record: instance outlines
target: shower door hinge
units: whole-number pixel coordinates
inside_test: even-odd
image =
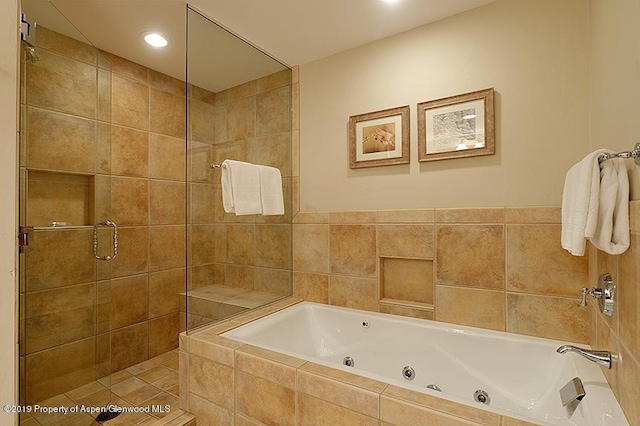
[[[28,43],[31,47],[35,46],[36,23],[31,24],[27,19],[26,14],[21,14],[20,30],[21,34],[21,39]]]
[[[18,235],[18,242],[19,252],[24,252],[24,248],[28,246],[28,233],[21,230]]]

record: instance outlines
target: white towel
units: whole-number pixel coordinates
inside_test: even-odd
[[[627,171],[624,160],[618,158],[607,160],[601,164],[600,181],[600,190],[598,220],[596,232],[590,240],[594,246],[600,250],[613,255],[617,255],[626,251],[630,244],[629,219],[629,183]]]
[[[258,165],[257,167],[259,171],[260,179],[260,190],[262,205],[262,215],[284,215],[284,203],[282,187],[282,180],[280,170],[273,167]]]
[[[222,191],[223,205],[225,212],[240,215],[262,214],[262,206],[260,192],[260,175],[257,166],[244,162],[232,160],[225,160],[222,164]]]
[[[567,172],[565,182],[562,205],[562,230],[561,239],[562,247],[575,256],[583,256],[585,252],[586,239],[590,239],[598,248],[605,251],[614,250],[618,254],[627,249],[629,242],[628,205],[628,191],[629,185],[625,166],[623,160],[619,159],[608,160],[602,163],[602,178],[598,159],[601,154],[611,152],[606,150],[598,150],[589,154]],[[626,233],[626,248],[624,242]]]

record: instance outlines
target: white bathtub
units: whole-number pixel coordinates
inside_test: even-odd
[[[554,425],[629,425],[599,367],[574,353],[557,354],[556,347],[568,343],[449,324],[303,302],[227,332],[222,336],[399,386],[535,423]],[[579,377],[583,382],[586,394],[572,415],[561,405],[559,391],[573,377]],[[478,390],[485,390],[491,399],[488,405],[476,401],[473,394]],[[413,380],[407,380],[403,375],[405,365],[414,368]],[[354,359],[352,368],[342,364],[346,356]],[[427,388],[430,384],[440,388],[441,392]]]

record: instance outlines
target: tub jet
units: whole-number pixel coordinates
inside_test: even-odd
[[[474,401],[482,403],[488,405],[490,404],[490,399],[489,395],[486,391],[482,390],[476,390],[474,394]]]
[[[415,371],[412,367],[408,366],[405,366],[402,371],[402,373],[403,377],[407,380],[413,380],[415,377]]]
[[[348,356],[343,359],[343,363],[344,365],[349,367],[353,367],[355,363],[354,359],[351,357]]]

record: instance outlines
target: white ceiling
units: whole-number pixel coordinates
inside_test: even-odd
[[[318,59],[435,21],[489,3],[495,0],[397,0],[392,3],[381,0],[190,0],[191,4],[219,22],[289,65],[298,65]]]
[[[377,0],[189,0],[189,4],[202,13],[287,65],[297,65],[312,61],[438,20],[489,3],[495,0],[397,0],[393,3]],[[185,0],[50,0],[94,46],[180,79],[185,79]],[[191,15],[189,46],[189,82],[216,92],[276,71],[283,65],[247,47],[205,20]],[[22,0],[23,8],[29,19],[78,39],[77,32],[64,25],[46,0]],[[151,30],[160,32],[169,38],[169,47],[162,49],[149,48],[142,40],[140,34]]]

